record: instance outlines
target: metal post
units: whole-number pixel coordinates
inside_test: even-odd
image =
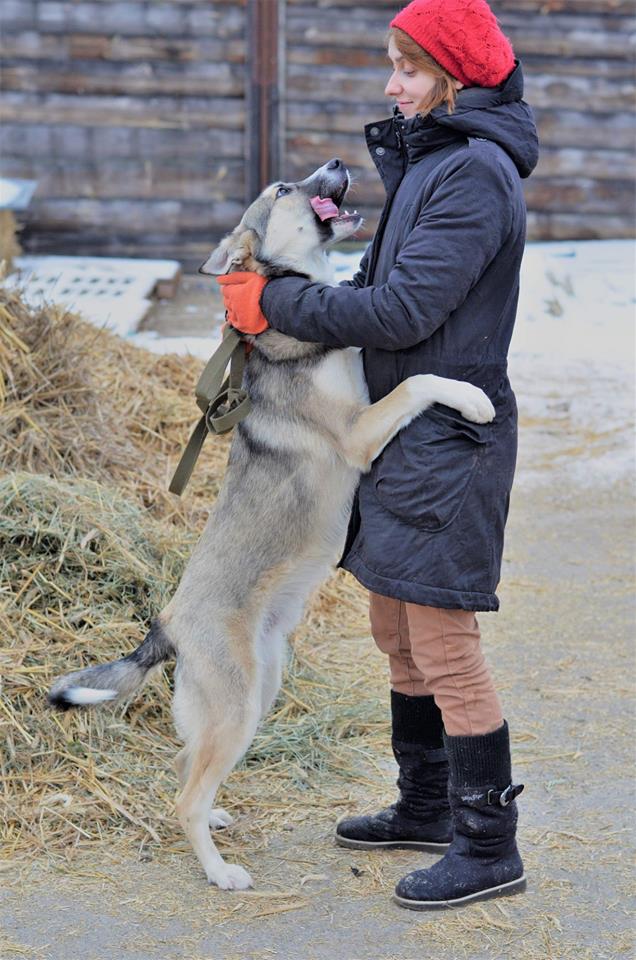
[[[285,37],[285,0],[247,0],[248,60],[246,74],[246,201],[250,203],[267,184],[281,178],[282,138],[284,134],[282,111],[283,104]]]

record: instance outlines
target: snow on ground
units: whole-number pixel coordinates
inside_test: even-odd
[[[186,355],[191,355],[207,361],[221,343],[221,337],[213,335],[205,336],[160,336],[156,330],[144,330],[129,335],[126,339],[135,345],[156,353],[174,353],[181,356]]]
[[[635,245],[630,241],[589,241],[528,244],[522,266],[520,301],[510,352],[510,379],[517,394],[521,418],[520,451],[523,480],[538,479],[548,466],[561,466],[564,478],[583,484],[609,484],[634,470],[635,333],[636,303]]]

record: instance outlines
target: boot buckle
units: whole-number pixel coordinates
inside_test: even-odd
[[[498,791],[491,789],[488,791],[487,798],[487,804],[492,804],[498,802],[502,807],[506,807],[524,790],[524,784],[513,785],[512,783],[502,791]]]

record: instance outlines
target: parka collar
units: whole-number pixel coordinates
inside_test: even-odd
[[[399,185],[408,166],[417,162],[427,154],[453,143],[465,140],[465,136],[453,130],[441,127],[428,117],[418,116],[407,121],[399,111],[395,109],[393,117],[365,126],[365,134],[368,148],[388,194],[392,195]]]

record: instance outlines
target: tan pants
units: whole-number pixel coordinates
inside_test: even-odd
[[[372,634],[379,649],[389,656],[391,686],[397,692],[412,696],[433,695],[442,715],[446,733],[453,736],[486,734],[500,728],[503,723],[501,706],[481,650],[479,626],[473,611],[450,610],[408,603],[370,593],[370,614]]]

